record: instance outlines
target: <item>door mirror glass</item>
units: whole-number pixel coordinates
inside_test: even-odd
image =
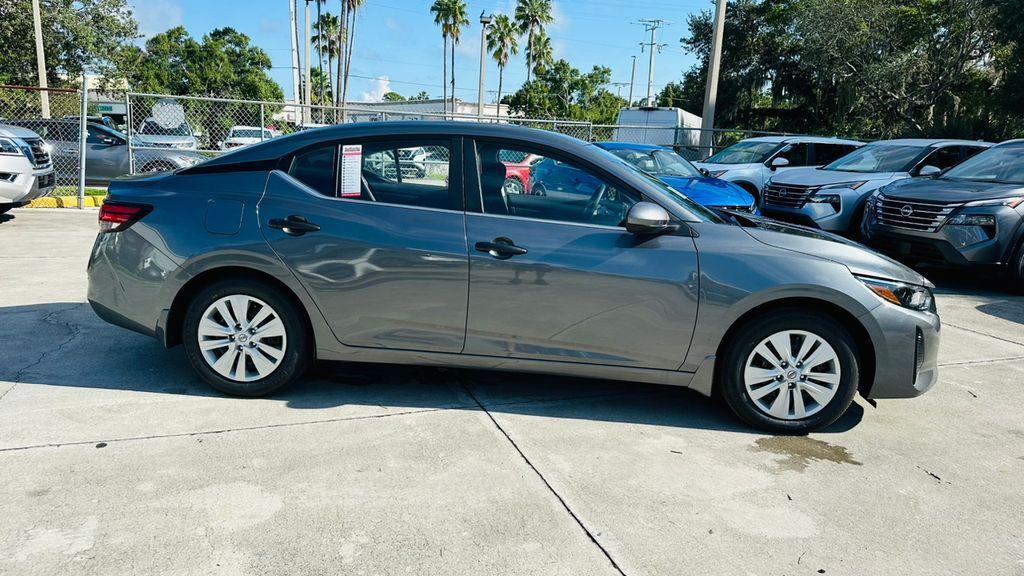
[[[918,176],[923,177],[934,177],[939,175],[943,170],[935,166],[929,165],[925,165],[918,170]]]
[[[779,168],[789,166],[791,162],[787,158],[779,156],[779,157],[774,158],[771,162],[770,166],[773,170]]]
[[[658,205],[650,202],[638,202],[628,212],[625,225],[628,232],[639,235],[649,235],[666,233],[674,228],[670,223],[670,215],[665,209]]]

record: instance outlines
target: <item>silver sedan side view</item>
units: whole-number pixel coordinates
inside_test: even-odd
[[[709,210],[601,148],[555,133],[498,125],[415,121],[355,124],[311,130],[260,143],[183,170],[113,182],[99,218],[101,226],[88,266],[90,304],[104,320],[155,337],[169,348],[180,344],[198,374],[220,392],[242,396],[264,396],[298,380],[313,360],[410,363],[549,373],[683,386],[720,397],[748,424],[777,432],[800,433],[827,427],[845,412],[858,392],[870,399],[915,397],[936,383],[939,323],[929,281],[901,264],[834,235],[734,212]],[[562,168],[532,175],[522,194],[506,194],[504,184],[511,167],[500,159],[525,154],[549,160]],[[431,152],[421,168],[405,170],[416,149]]]

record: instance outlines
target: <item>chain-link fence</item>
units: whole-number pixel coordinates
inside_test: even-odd
[[[14,86],[0,86],[0,124],[28,130],[35,135],[27,135],[23,138],[30,146],[37,167],[52,163],[58,194],[76,195],[80,170],[81,128],[80,119],[82,100],[80,91],[65,89],[44,89]]]
[[[76,90],[0,86],[0,122],[30,129],[50,145],[58,194],[78,194],[79,173],[84,161],[85,185],[102,186],[118,176],[188,167],[210,157],[296,131],[333,124],[403,120],[437,120],[500,123],[553,131],[587,141],[617,141],[650,144],[672,148],[688,159],[697,161],[742,139],[769,133],[745,130],[712,130],[706,142],[701,128],[658,124],[644,125],[605,125],[573,120],[545,119],[443,112],[441,101],[375,104],[350,104],[344,107],[314,106],[250,100],[134,93],[87,95],[86,143],[80,141],[82,94]],[[424,148],[394,151],[392,168],[381,167],[405,178],[436,178],[448,160],[436,150]]]

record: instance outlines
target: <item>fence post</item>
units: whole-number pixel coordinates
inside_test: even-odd
[[[134,175],[135,173],[135,160],[134,156],[132,108],[130,98],[130,92],[125,92],[126,116],[126,125],[125,130],[128,141],[127,147],[128,153],[128,160],[129,174]]]
[[[262,142],[264,139],[264,131],[266,123],[265,122],[265,108],[263,103],[260,103],[260,141]]]
[[[594,142],[594,138],[593,127],[594,127],[593,122],[588,122],[588,142]]]
[[[87,76],[84,72],[82,78],[81,101],[79,131],[79,169],[78,192],[78,208],[83,210],[85,194],[87,137],[88,87]]]

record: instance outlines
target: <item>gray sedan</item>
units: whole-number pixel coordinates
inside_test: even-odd
[[[510,126],[416,121],[356,124],[306,131],[258,144],[175,173],[112,182],[89,265],[89,301],[102,319],[153,336],[169,347],[183,343],[186,356],[199,375],[221,392],[245,396],[267,395],[297,380],[314,359],[425,364],[550,373],[686,386],[708,395],[719,393],[742,420],[768,430],[795,433],[818,429],[840,418],[858,392],[872,399],[914,397],[936,383],[939,323],[929,282],[912,270],[839,237],[727,211],[712,212],[604,150],[562,135]],[[505,195],[506,165],[498,160],[512,152],[549,158],[587,175],[576,182],[573,195]],[[397,167],[409,150],[431,148],[444,171],[413,179]]]

